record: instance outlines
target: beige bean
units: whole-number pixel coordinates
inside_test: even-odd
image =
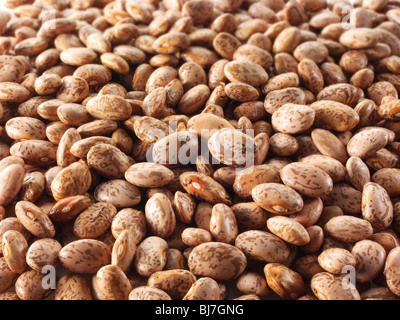
[[[159,193],[155,193],[147,202],[145,208],[145,213],[146,223],[149,228],[154,235],[164,238],[171,236],[175,228],[176,223],[176,219],[174,211],[171,202],[166,195]]]
[[[236,203],[231,207],[234,212],[237,222],[239,230],[245,230],[260,229],[264,226],[267,219],[266,212],[259,206],[254,202],[243,202],[241,203]]]
[[[86,106],[87,111],[94,117],[101,119],[108,120],[125,120],[130,117],[132,112],[132,108],[130,104],[123,98],[119,96],[113,95],[99,95],[88,102]]]
[[[158,119],[146,116],[144,116],[134,121],[134,131],[137,137],[144,142],[148,144],[152,144],[156,142],[160,139],[166,137],[170,132],[170,128],[168,124]]]
[[[237,167],[242,167],[251,165],[255,163],[254,157],[257,152],[257,147],[253,138],[250,136],[237,130],[225,128],[218,131],[211,136],[208,142],[208,147],[211,153],[217,160],[226,165]]]
[[[125,208],[117,212],[112,221],[111,228],[112,234],[116,240],[122,232],[127,229],[133,231],[136,237],[137,244],[145,237],[146,231],[146,223],[145,216],[143,212],[136,209],[130,208]]]
[[[180,32],[174,32],[159,36],[153,44],[153,48],[157,53],[172,54],[176,53],[187,48],[190,44],[190,40],[187,34]]]
[[[62,266],[71,272],[81,274],[90,274],[95,273],[102,267],[108,265],[111,261],[111,250],[104,242],[93,239],[82,239],[73,241],[66,245],[60,250],[59,255],[60,262]]]
[[[225,204],[217,204],[213,206],[210,222],[210,231],[216,241],[231,244],[233,244],[238,234],[238,229],[236,219],[234,214],[231,208]]]
[[[245,199],[251,197],[251,193],[253,188],[262,183],[276,182],[280,182],[280,178],[279,173],[275,168],[270,165],[254,165],[256,166],[251,166],[239,172],[236,176],[233,184],[233,188],[236,194]]]
[[[151,163],[137,163],[131,166],[126,170],[125,175],[125,179],[134,185],[141,187],[146,187],[148,188],[153,187],[161,187],[166,185],[172,180],[174,176],[173,172],[169,169],[159,164]]]
[[[336,84],[332,84],[322,89],[317,95],[317,100],[320,101],[326,100],[335,101],[351,107],[354,107],[364,95],[363,91],[356,87],[350,84],[346,83],[338,83]],[[351,113],[349,109],[344,108],[347,113]]]
[[[45,276],[46,275],[35,270],[28,270],[20,275],[17,279],[15,283],[15,291],[18,296],[21,300],[40,300],[44,298],[51,293],[50,288],[47,288],[42,285],[42,282]]]
[[[0,102],[4,102],[19,103],[26,101],[30,96],[31,95],[30,91],[23,86],[23,85],[13,82],[1,82],[0,85]]]
[[[77,128],[79,134],[84,138],[91,136],[96,136],[107,135],[113,132],[117,129],[117,125],[116,121],[112,120],[102,120],[98,119],[100,120],[95,120],[87,122],[81,125]]]
[[[111,138],[103,136],[99,136],[95,135],[96,136],[93,136],[81,139],[73,143],[70,149],[71,154],[78,158],[86,158],[89,151],[93,146],[101,144],[109,144],[115,146],[116,142]]]
[[[319,198],[308,198],[304,197],[303,199],[304,205],[302,210],[297,213],[291,214],[289,217],[303,225],[305,228],[309,227],[313,225],[318,221],[322,214],[323,210],[323,201]]]
[[[235,246],[244,252],[248,259],[251,260],[261,261],[269,263],[270,262],[282,262],[289,257],[290,250],[286,243],[278,237],[271,233],[265,231],[257,230],[249,230],[239,234],[235,241]]]
[[[0,200],[0,205],[4,206],[8,205],[12,202],[19,192],[22,186],[24,178],[24,169],[22,165],[15,163],[16,164],[11,163],[11,164],[5,167],[0,173],[0,189],[1,193]]]
[[[225,119],[216,115],[207,113],[196,115],[190,118],[187,124],[188,131],[193,131],[197,133],[201,137],[208,140],[213,134],[220,130],[224,128],[233,129],[234,127]]]
[[[98,202],[90,205],[78,215],[73,224],[73,230],[74,234],[80,238],[90,238],[94,239],[102,235],[111,226],[112,220],[116,214],[117,210],[115,206],[109,203],[103,202]]]
[[[86,65],[91,63],[97,58],[97,54],[92,50],[88,48],[68,48],[60,53],[60,60],[66,64],[68,65],[75,66],[81,66]]]
[[[364,283],[375,279],[378,275],[383,270],[386,258],[386,254],[385,250],[381,245],[374,241],[368,240],[361,240],[354,245],[351,251],[357,262],[357,267],[356,276],[357,282]]]
[[[270,291],[265,278],[258,273],[254,272],[244,272],[236,281],[236,288],[242,293],[247,295],[254,294],[260,297],[266,296]]]
[[[87,154],[87,163],[90,168],[96,171],[100,175],[110,179],[117,179],[122,178],[130,166],[130,161],[126,154],[116,147],[110,144],[99,144],[90,148]]]
[[[243,82],[255,87],[258,87],[264,84],[268,79],[268,75],[262,67],[255,63],[248,61],[238,60],[240,61],[233,61],[226,63],[224,69],[224,73],[227,79],[232,82]]]
[[[347,151],[350,156],[357,156],[361,158],[365,158],[372,155],[380,149],[384,147],[388,142],[388,137],[387,132],[379,128],[368,128],[370,129],[363,130],[355,134],[350,140],[347,145]]]
[[[263,183],[257,186],[252,189],[252,197],[255,202],[261,207],[266,210],[273,213],[282,214],[290,214],[298,212],[303,208],[304,203],[299,193],[298,193],[293,189],[283,184],[270,182],[271,183]]]
[[[20,200],[24,200],[32,202],[36,202],[42,195],[44,191],[45,187],[45,179],[43,174],[39,171],[34,171],[32,172],[26,173],[21,188],[19,192],[19,196]]]
[[[110,52],[105,52],[107,53],[103,53],[100,57],[100,60],[102,64],[116,73],[119,74],[123,75],[128,73],[130,69],[128,63],[125,59],[120,56]]]
[[[340,37],[340,43],[350,48],[355,49],[360,49],[375,46],[380,39],[379,32],[375,30],[372,30],[368,28],[353,28],[355,29],[345,31]]]
[[[269,51],[266,50],[255,45],[250,43],[250,38],[259,33],[256,33],[251,36],[246,44],[243,44],[237,48],[233,55],[233,59],[236,60],[246,61],[254,63],[258,65],[267,70],[272,66],[273,62],[273,58]]]
[[[0,67],[2,71],[7,69],[7,72],[1,72],[1,82],[15,82],[19,83],[22,79],[25,72],[25,66],[22,61],[21,61],[15,57],[7,55],[2,55],[0,61]]]
[[[210,95],[210,89],[204,84],[200,84],[193,87],[183,94],[182,98],[178,104],[177,109],[180,112],[184,114],[190,114],[195,112],[205,104]]]
[[[74,71],[73,75],[76,77],[80,77],[86,80],[86,81],[89,85],[89,87],[93,87],[101,85],[108,83],[111,79],[112,78],[112,74],[110,70],[106,67],[102,65],[98,64],[86,64],[79,67]]]
[[[129,293],[131,292],[132,288],[130,281],[121,268],[115,265],[107,265],[102,267],[97,271],[96,276],[96,282],[97,288],[101,293],[105,300],[128,300]]]
[[[390,290],[388,287],[377,287],[366,290],[362,293],[361,294],[361,299],[364,300],[396,300],[397,296],[392,292]]]
[[[112,204],[118,208],[124,208],[128,207],[135,206],[141,201],[141,194],[138,188],[127,181],[122,179],[113,179],[108,181],[107,181],[100,184],[96,187],[94,192],[94,196],[97,201],[102,201],[107,202]]]
[[[313,154],[299,159],[300,162],[306,163],[317,167],[326,172],[331,178],[334,182],[338,182],[343,180],[346,176],[346,167],[337,160],[328,156]]]
[[[220,202],[229,205],[233,204],[230,195],[226,191],[224,187],[212,178],[204,174],[196,172],[189,171],[181,174],[179,177],[180,182],[182,186],[188,193],[192,195],[198,199],[206,201],[211,203],[216,204]]]
[[[3,256],[5,259],[9,268],[14,272],[20,274],[26,270],[27,266],[25,256],[27,252],[28,248],[28,244],[24,236],[20,232],[13,230],[7,230],[3,235],[1,244]]]
[[[155,236],[151,236],[146,238],[138,245],[135,256],[134,261],[134,267],[138,274],[142,276],[150,276],[154,273],[162,270],[166,264],[168,244],[164,239]]]
[[[149,277],[147,286],[160,289],[164,291],[173,299],[181,299],[185,296],[196,280],[195,275],[191,272],[187,270],[177,269],[173,270],[159,271],[155,272]]]
[[[36,240],[32,243],[26,253],[26,263],[33,269],[41,272],[45,266],[50,266],[57,267],[59,264],[59,253],[62,247],[62,246],[57,240],[49,238],[44,238]]]
[[[282,264],[278,263],[267,263],[264,268],[264,273],[269,287],[277,294],[282,298],[287,299],[296,299],[304,294],[306,290],[304,282],[299,274],[291,269]]]
[[[87,165],[82,161],[77,162],[73,163],[60,171],[51,182],[51,191],[54,199],[58,201],[62,199],[70,196],[79,195],[83,195],[90,188],[92,180],[90,171]]]
[[[211,233],[207,230],[205,230],[201,228],[195,228],[189,227],[183,230],[181,235],[183,243],[189,246],[196,246],[202,243],[209,242],[213,241],[213,237]]]
[[[316,128],[312,130],[311,135],[312,141],[319,152],[324,155],[331,157],[337,160],[343,164],[347,161],[348,155],[345,147],[338,137],[328,130]]]
[[[65,123],[64,124],[76,127],[86,122],[90,119],[90,116],[86,109],[86,108],[79,104],[73,103],[67,103],[62,105],[57,108],[57,115],[61,122]]]
[[[386,190],[378,184],[373,182],[368,182],[363,186],[362,199],[362,214],[365,220],[369,221],[374,228],[380,230],[387,228],[392,222],[393,218],[393,207],[388,194]]]
[[[220,300],[220,288],[217,282],[213,279],[209,277],[202,277],[194,282],[190,288],[182,299],[183,300]]]
[[[304,162],[294,162],[284,167],[280,172],[280,176],[283,183],[292,188],[304,196],[317,198],[328,194],[332,191],[333,187],[333,182],[329,175],[324,171],[315,166],[303,163]],[[312,183],[307,183],[309,177],[313,177]]]
[[[289,87],[291,88],[287,88],[274,90],[268,93],[265,98],[264,103],[265,110],[269,113],[272,114],[277,110],[286,104],[290,104],[301,105],[306,103],[306,98],[304,93],[300,88],[295,88]]]
[[[147,286],[140,286],[135,288],[130,292],[129,296],[129,300],[171,300],[171,297],[164,291],[160,289]]]
[[[225,86],[225,92],[227,96],[231,99],[235,101],[241,102],[245,102],[255,100],[257,100],[259,96],[259,93],[256,88],[248,84],[240,82],[236,82],[232,83],[232,82]]]
[[[15,280],[18,276],[18,274],[14,272],[9,268],[7,263],[4,257],[0,257],[0,276],[2,280],[0,288],[2,293],[14,285]]]
[[[55,290],[54,296],[55,300],[93,300],[93,298],[86,280],[83,276],[75,274],[68,274],[62,276],[57,282],[57,286]]]
[[[241,250],[231,245],[219,242],[207,242],[194,247],[189,256],[188,263],[189,268],[193,274],[200,276],[210,277],[218,281],[223,281],[237,278],[241,274],[242,274],[247,264],[247,260],[246,257]],[[221,255],[223,252],[223,259]]]
[[[346,167],[349,178],[350,181],[355,188],[361,191],[363,190],[364,185],[368,182],[370,182],[371,178],[370,172],[367,166],[362,160],[362,159],[356,156],[352,156],[347,160],[346,165]]]
[[[319,92],[323,89],[324,82],[322,73],[317,64],[313,60],[306,58],[299,62],[298,67],[298,72],[300,80],[304,85],[308,89],[315,94]]]
[[[301,39],[301,35],[299,29],[295,27],[290,27],[285,29],[276,37],[276,38],[273,45],[273,52],[277,54],[278,53],[289,53],[293,52],[293,51],[299,43]]]
[[[56,155],[57,147],[52,143],[48,141],[40,140],[26,140],[15,143],[10,149],[10,155],[18,156],[24,159],[25,163],[40,166],[47,166],[56,163]]]
[[[355,257],[348,251],[342,248],[331,248],[323,251],[318,257],[318,262],[322,267],[325,270],[331,273],[336,274],[340,274],[349,266],[355,267],[357,262]]]
[[[396,196],[399,194],[399,188],[398,181],[400,171],[395,168],[384,168],[377,171],[372,175],[371,180],[373,182],[375,182],[382,186],[388,193],[391,197]]]
[[[77,103],[82,101],[88,96],[89,92],[89,85],[86,79],[79,76],[75,75],[73,76],[66,76],[62,78],[61,83],[56,95],[57,99],[67,102],[72,103]]]
[[[38,207],[34,204],[30,202],[26,201],[18,201],[15,206],[15,213],[18,219],[25,228],[37,237],[42,238],[52,238],[55,234],[55,228],[49,217]]]
[[[324,229],[327,233],[336,239],[341,241],[350,242],[356,242],[367,238],[372,235],[373,230],[371,224],[367,221],[363,219],[356,217],[343,215],[345,216],[337,216],[332,218],[325,224]]]
[[[311,128],[314,122],[315,116],[315,111],[310,107],[305,105],[291,104],[286,104],[281,107],[277,110],[273,112],[271,119],[272,126],[275,131],[280,132],[291,134],[296,134],[304,132]]]
[[[346,278],[342,275],[336,276],[327,272],[320,272],[315,275],[311,280],[311,288],[313,292],[318,298],[320,300],[360,300],[360,295],[355,286]]]
[[[301,224],[294,220],[288,217],[282,216],[277,216],[267,219],[267,226],[270,231],[271,232],[283,240],[289,243],[296,245],[307,245],[310,241],[310,237],[307,231]]]

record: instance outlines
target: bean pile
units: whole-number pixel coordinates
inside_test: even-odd
[[[6,9],[0,11],[0,299],[197,300],[254,300],[274,298],[306,300],[399,299],[400,293],[400,52],[400,3],[392,0],[4,0]]]

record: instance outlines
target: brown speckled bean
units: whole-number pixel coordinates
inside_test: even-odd
[[[271,119],[271,123],[275,131],[291,134],[296,134],[304,132],[311,128],[314,122],[315,116],[315,111],[308,106],[304,105],[290,104],[286,104],[281,107],[273,113]]]
[[[248,259],[253,260],[267,262],[282,262],[288,258],[290,250],[286,243],[278,237],[268,232],[259,230],[248,230],[238,235],[235,241],[235,246],[244,252]]]
[[[62,276],[57,282],[57,286],[55,290],[54,296],[55,300],[93,300],[93,298],[86,280],[83,276],[75,274],[68,274]]]
[[[340,274],[344,271],[344,267],[351,266],[355,267],[357,262],[355,257],[352,254],[352,253],[342,248],[331,248],[323,251],[318,257],[318,262],[321,266],[323,268],[327,271],[334,274]]]
[[[284,265],[279,263],[267,263],[264,268],[264,273],[267,280],[268,286],[276,293],[281,297],[285,299],[296,299],[303,295],[306,291],[304,282],[300,275],[296,272],[292,270]]]
[[[2,246],[2,252],[5,259],[9,268],[14,272],[20,274],[26,270],[27,266],[25,256],[28,249],[28,244],[24,236],[20,232],[13,230],[8,230],[3,234],[2,239],[1,248]]]
[[[164,267],[166,263],[167,259],[167,252],[168,246],[167,242],[163,239],[155,236],[151,236],[146,238],[138,245],[135,256],[134,261],[134,267],[139,275],[147,277],[151,275],[155,272],[161,271]]]
[[[390,226],[393,220],[393,208],[392,203],[388,194],[386,190],[378,184],[373,182],[368,182],[364,185],[362,195],[362,215],[364,219],[370,222],[374,229],[379,230],[385,229]]]
[[[49,217],[38,207],[34,204],[30,202],[26,201],[18,201],[15,206],[15,213],[18,219],[24,227],[37,237],[42,238],[52,238],[55,234],[55,228]]]
[[[129,296],[129,300],[171,300],[171,297],[164,291],[160,289],[147,286],[140,286],[135,288],[130,292]]]
[[[189,256],[188,262],[189,270],[196,275],[210,277],[218,281],[223,281],[237,278],[244,270],[247,264],[247,260],[246,257],[241,250],[231,245],[219,242],[211,242],[207,243],[204,243],[194,247]],[[223,253],[223,259],[221,256]]]
[[[28,270],[22,274],[18,277],[15,283],[15,291],[21,300],[40,300],[46,297],[51,292],[49,288],[44,288],[42,284],[43,279],[46,275],[35,270]]]
[[[210,220],[210,231],[216,241],[231,244],[233,244],[235,240],[238,233],[238,229],[236,219],[232,209],[225,204],[220,203],[213,206],[212,212]]]
[[[235,177],[233,185],[233,189],[237,195],[244,199],[248,199],[251,198],[251,193],[253,188],[262,183],[275,182],[280,182],[279,171],[274,167],[270,165],[263,165],[259,165],[251,166],[240,171]]]
[[[376,278],[383,269],[385,264],[386,252],[384,248],[377,242],[366,239],[358,242],[354,245],[351,251],[357,262],[356,280],[361,283],[365,283],[372,280]]]
[[[283,184],[270,182],[272,183],[264,183],[260,184],[252,189],[252,197],[255,202],[261,207],[266,210],[273,213],[282,214],[290,214],[298,212],[303,208],[304,203],[302,197],[293,189]]]
[[[295,162],[290,164],[286,166],[280,171],[280,175],[283,182],[288,186],[299,192],[301,194],[308,197],[320,197],[330,193],[333,187],[333,182],[329,175],[324,171],[314,166],[299,162]],[[306,181],[311,177],[313,178],[312,183]]]
[[[62,266],[73,273],[84,274],[90,274],[95,273],[102,267],[109,264],[111,261],[111,250],[104,242],[94,239],[82,239],[73,241],[66,245],[60,250],[59,255],[60,262]]]
[[[171,182],[174,176],[173,172],[169,169],[159,164],[151,163],[147,163],[143,162],[134,164],[128,168],[125,172],[125,179],[134,185],[140,187],[144,187],[148,188],[155,187],[161,187],[166,185]]]
[[[102,235],[110,226],[112,222],[113,217],[116,215],[117,211],[116,207],[110,203],[104,202],[97,202],[90,205],[85,210],[81,212],[75,220],[73,224],[73,231],[76,236],[80,238],[90,238],[94,239]]]
[[[155,272],[149,277],[148,282],[148,286],[153,288],[157,288],[162,290],[168,294],[171,298],[176,299],[181,299],[185,296],[192,286],[196,281],[195,275],[191,272],[187,270],[177,269],[171,270],[159,271]]]
[[[156,193],[148,200],[145,206],[145,212],[146,224],[154,235],[164,238],[171,236],[175,228],[176,223],[176,219],[174,211],[171,202],[167,196],[161,193]]]
[[[188,171],[181,174],[179,177],[180,182],[183,188],[190,194],[197,198],[197,199],[206,201],[214,204],[221,203],[231,205],[232,201],[230,196],[227,192],[224,187],[212,178],[204,174],[192,171]]]
[[[327,233],[336,239],[341,241],[348,242],[356,242],[367,238],[372,235],[373,231],[371,224],[367,221],[357,217],[351,216],[338,216],[332,218],[325,224],[324,229]]]
[[[327,272],[320,272],[315,275],[311,280],[311,288],[313,292],[318,298],[320,300],[360,300],[360,294],[356,288],[345,276],[341,275],[336,276]]]
[[[202,277],[194,282],[190,288],[182,299],[183,300],[220,300],[220,288],[218,284],[214,279],[207,277]]]
[[[57,267],[59,263],[59,253],[62,247],[62,246],[57,240],[49,238],[44,238],[36,240],[32,243],[27,251],[26,256],[26,261],[29,266],[33,269],[41,272],[45,266],[50,266]]]
[[[294,220],[288,217],[282,216],[276,216],[268,219],[266,223],[269,230],[271,232],[283,240],[289,243],[296,245],[307,245],[310,241],[310,237],[307,231],[301,224]]]

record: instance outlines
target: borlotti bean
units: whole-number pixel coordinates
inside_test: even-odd
[[[400,10],[397,1],[377,0],[350,1],[302,0],[277,1],[207,0],[15,1],[7,0],[0,13],[0,300],[258,300],[262,299],[319,300],[398,300],[400,295],[400,98]],[[43,280],[55,286],[42,286]]]

